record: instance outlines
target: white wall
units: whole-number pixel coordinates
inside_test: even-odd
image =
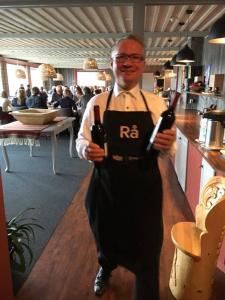
[[[144,73],[142,77],[142,89],[148,91],[153,91],[154,87],[154,80],[153,73]]]

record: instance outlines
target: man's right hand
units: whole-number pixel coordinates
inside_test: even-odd
[[[103,161],[105,154],[104,149],[100,148],[97,144],[91,142],[86,146],[85,151],[85,159],[92,161],[99,162]]]

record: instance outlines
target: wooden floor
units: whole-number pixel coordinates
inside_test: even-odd
[[[93,295],[92,288],[94,278],[98,267],[96,257],[96,251],[93,239],[89,228],[86,214],[84,208],[83,202],[90,175],[86,176],[79,190],[54,233],[38,261],[34,267],[27,280],[17,295],[15,300],[94,300],[98,299]],[[190,211],[187,206],[185,198],[177,181],[177,179],[170,161],[160,162],[160,167],[163,179],[164,189],[164,243],[161,258],[160,276],[161,286],[160,290],[161,296],[161,300],[172,300],[174,299],[169,290],[168,285],[169,277],[173,256],[174,247],[171,240],[170,235],[171,226],[175,223],[182,220],[192,220],[192,216]],[[117,268],[113,273],[108,291],[105,295],[100,298],[103,300],[132,300],[134,278],[133,275],[123,268]],[[225,277],[224,273],[217,271],[216,276],[213,300],[225,300]]]

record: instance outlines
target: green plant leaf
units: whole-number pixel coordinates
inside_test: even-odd
[[[35,229],[44,230],[44,227],[36,223],[37,219],[32,217],[27,217],[26,214],[30,211],[34,210],[36,208],[28,208],[22,211],[21,211],[14,217],[6,223],[7,227],[8,240],[11,262],[12,267],[14,271],[24,272],[26,269],[26,258],[29,260],[29,266],[33,260],[33,252],[30,246],[31,241],[35,241]],[[25,258],[27,252],[28,256]]]
[[[35,210],[35,208],[28,208],[26,209],[21,211],[15,216],[8,221],[8,225],[9,225],[14,222],[18,219],[20,218],[21,220],[21,216],[22,216],[27,212],[33,210]]]

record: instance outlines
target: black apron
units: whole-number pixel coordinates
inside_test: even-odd
[[[163,231],[162,222],[162,184],[157,162],[157,156],[145,157],[146,148],[149,138],[154,126],[144,95],[141,93],[146,107],[146,111],[125,112],[108,110],[109,105],[111,98],[112,90],[108,98],[105,113],[104,111],[103,124],[107,135],[108,153],[107,157],[100,167],[94,168],[86,198],[86,207],[91,228],[93,232],[95,239],[99,256],[99,262],[103,265],[105,260],[112,269],[118,264],[123,266],[135,273],[151,267],[155,264],[155,257],[158,261],[162,244]],[[120,158],[120,160],[114,160],[113,157]]]

